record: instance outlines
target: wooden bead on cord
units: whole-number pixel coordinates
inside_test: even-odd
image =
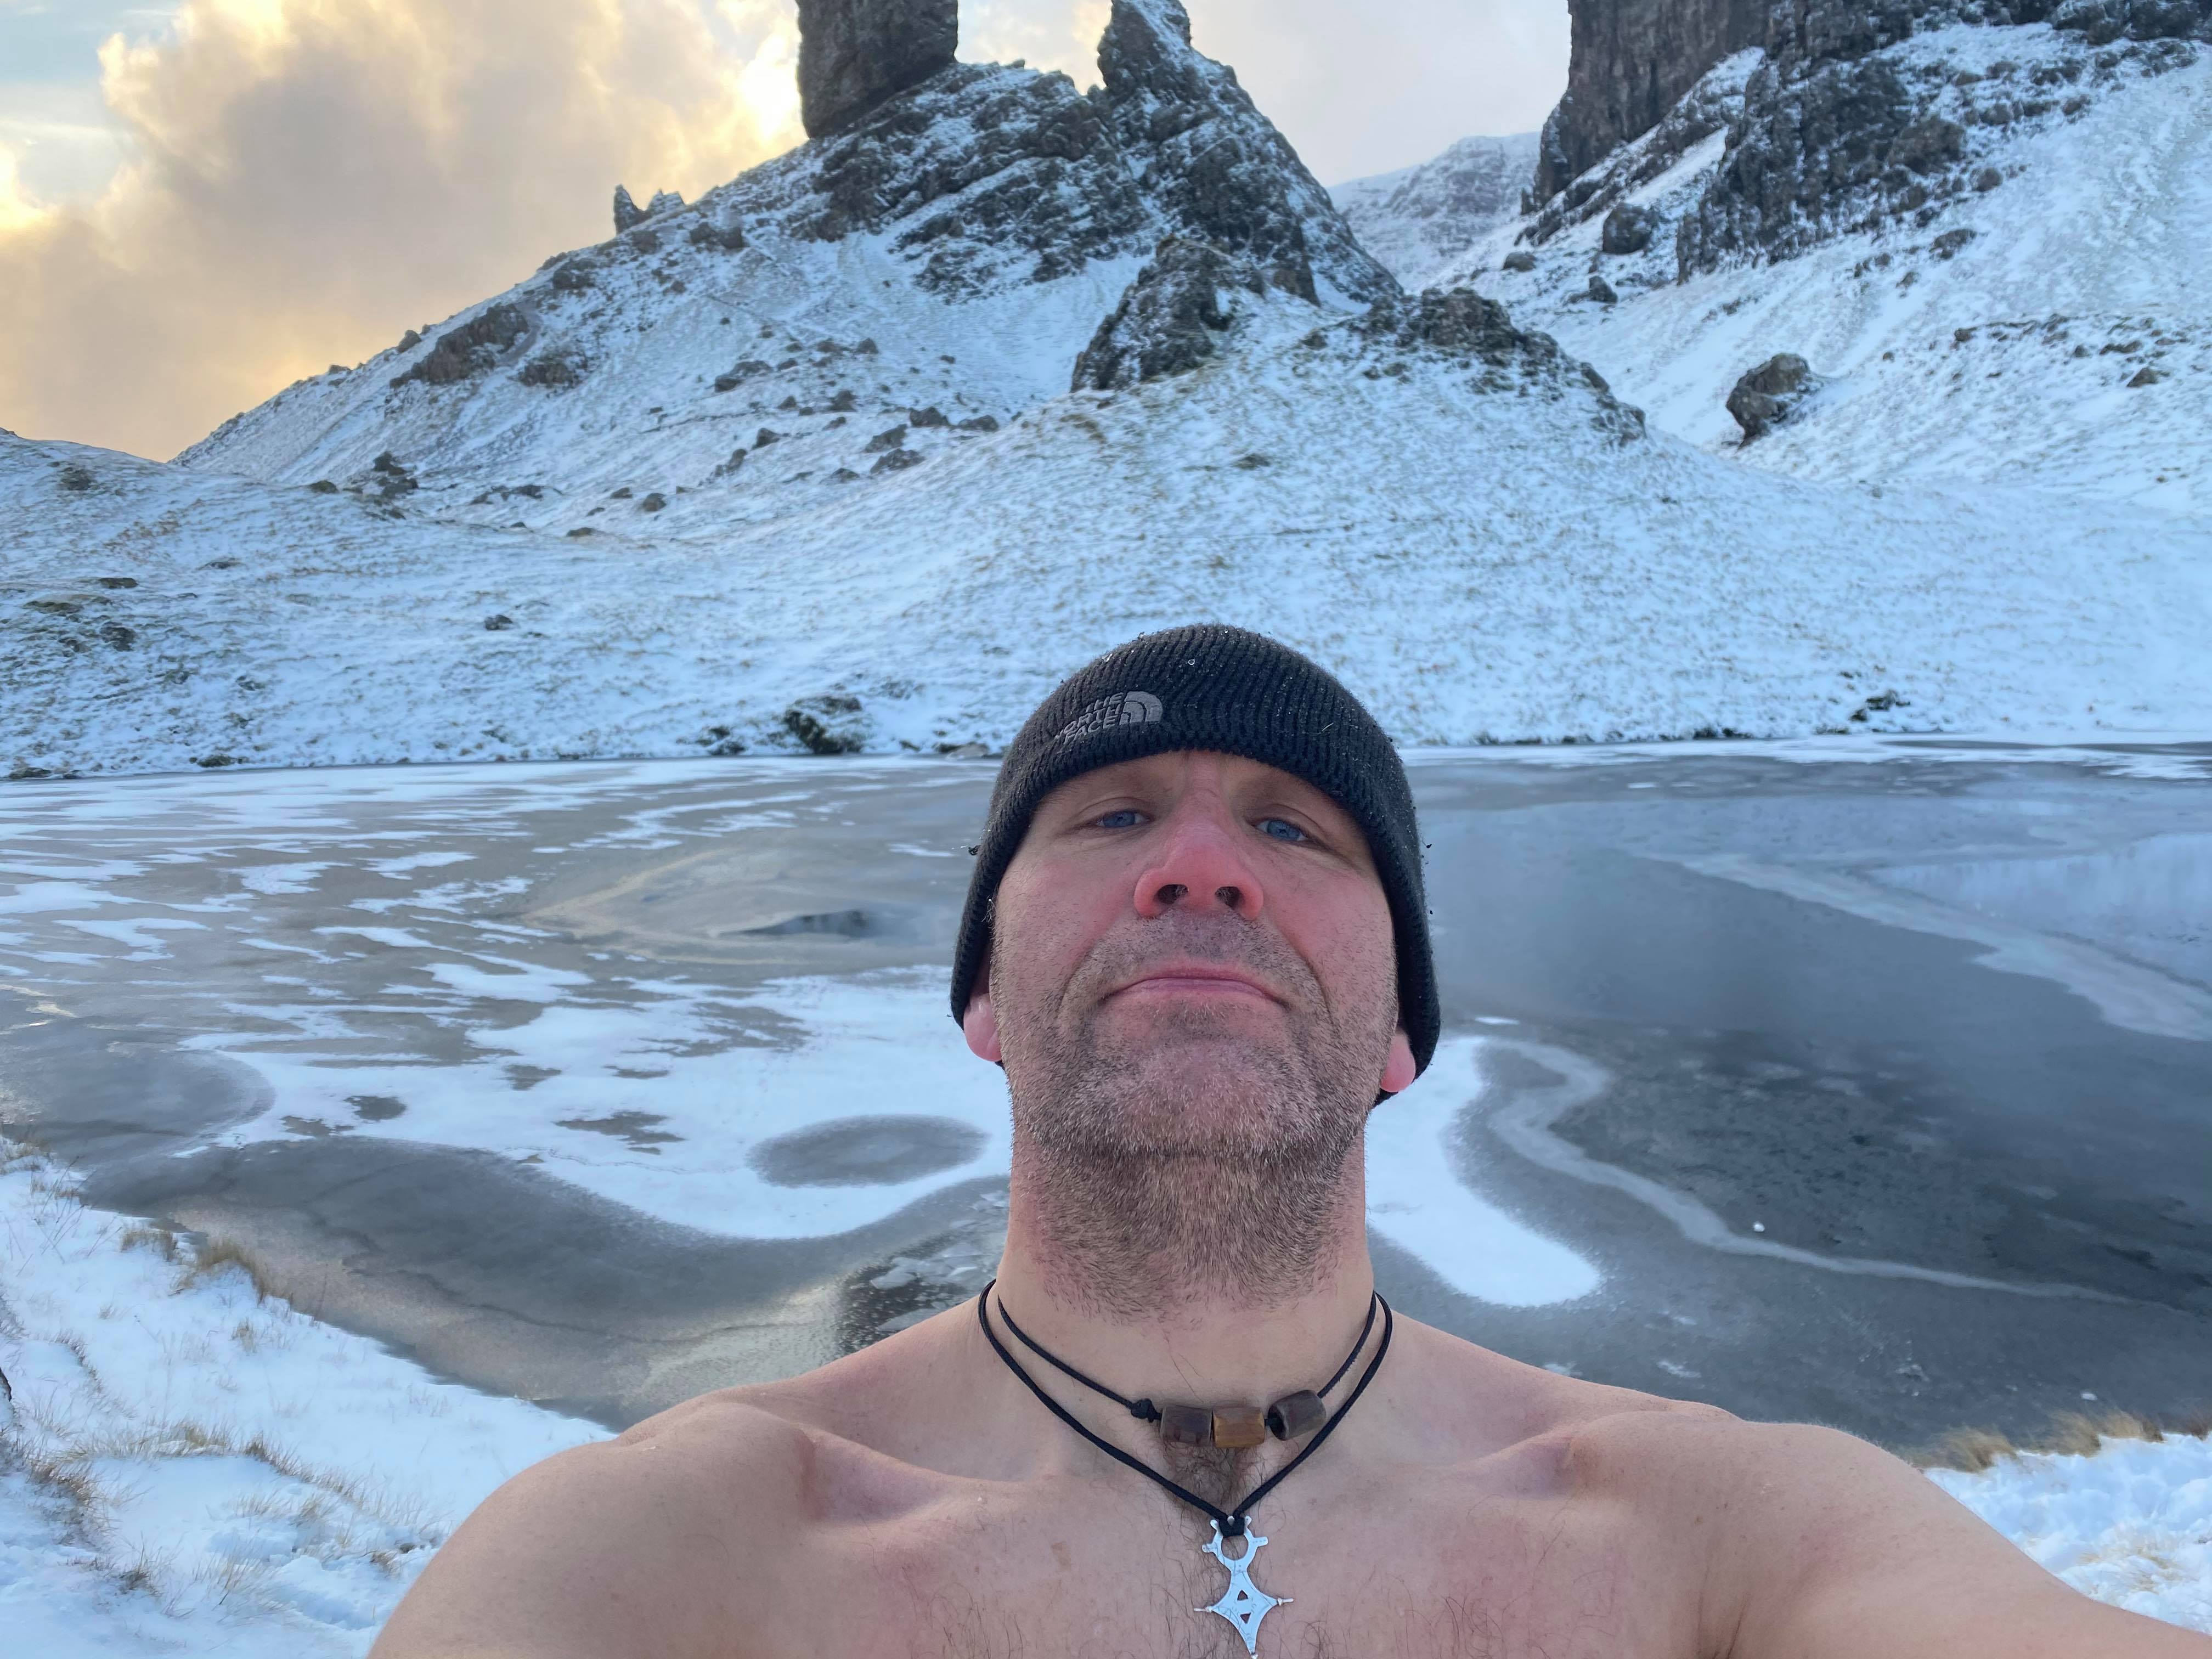
[[[1212,1443],[1217,1449],[1245,1449],[1262,1445],[1268,1436],[1263,1408],[1251,1406],[1229,1406],[1215,1407],[1212,1413]]]
[[[1310,1390],[1302,1390],[1280,1399],[1268,1407],[1265,1415],[1266,1428],[1276,1437],[1286,1441],[1302,1438],[1316,1430],[1328,1416],[1327,1407],[1319,1394]]]

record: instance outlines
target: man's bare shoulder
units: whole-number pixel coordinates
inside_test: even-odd
[[[390,1622],[374,1650],[374,1659],[499,1659],[526,1654],[537,1659],[628,1651],[720,1653],[740,1588],[732,1565],[770,1559],[812,1486],[820,1436],[732,1390],[686,1402],[610,1440],[569,1449],[521,1472],[484,1502],[440,1552]]]

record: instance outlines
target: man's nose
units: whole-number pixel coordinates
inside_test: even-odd
[[[1264,907],[1265,895],[1258,876],[1226,830],[1217,823],[1197,821],[1170,824],[1158,855],[1139,877],[1134,900],[1139,915],[1151,920],[1173,908],[1201,912],[1218,908],[1248,921],[1257,920]]]

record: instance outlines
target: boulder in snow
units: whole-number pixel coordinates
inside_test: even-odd
[[[1531,252],[1524,249],[1517,249],[1505,254],[1501,267],[1504,271],[1523,273],[1533,272],[1536,267],[1535,255]]]
[[[860,752],[866,745],[867,731],[861,701],[848,695],[832,694],[800,700],[786,709],[781,722],[786,732],[813,755],[835,756]]]
[[[626,186],[618,185],[613,193],[612,215],[615,233],[619,235],[641,223],[647,216],[637,205]]]
[[[1603,222],[1601,235],[1601,251],[1609,255],[1629,255],[1641,252],[1649,247],[1660,222],[1660,216],[1653,209],[1624,202],[1613,207]]]
[[[1744,432],[1744,441],[1749,442],[1790,418],[1820,383],[1803,357],[1786,353],[1774,356],[1742,376],[1729,395],[1726,408]]]

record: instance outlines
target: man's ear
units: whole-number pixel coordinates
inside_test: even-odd
[[[1402,1091],[1416,1079],[1418,1070],[1409,1042],[1403,1030],[1395,1033],[1380,1084],[1381,1091],[1394,1094]],[[971,1002],[970,1022],[975,1018]],[[974,1046],[974,1039],[971,1036],[969,1043]]]
[[[976,988],[971,994],[962,1023],[968,1046],[977,1057],[994,1064],[1004,1064],[997,1023],[988,988]],[[988,957],[977,972],[975,981],[979,988],[988,988]]]

